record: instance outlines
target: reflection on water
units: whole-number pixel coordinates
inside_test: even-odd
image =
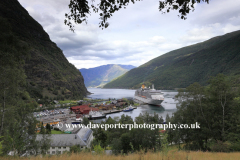
[[[176,110],[176,103],[177,103],[174,98],[174,96],[178,93],[175,91],[169,91],[165,90],[161,92],[165,93],[164,94],[164,100],[161,105],[162,105],[162,107],[150,105],[141,105],[136,109],[130,112],[121,112],[112,114],[108,114],[107,117],[108,118],[109,116],[113,118],[116,117],[121,117],[123,114],[131,116],[134,120],[140,113],[144,114],[142,113],[149,112],[147,113],[152,114],[156,113],[160,116],[162,116],[165,120],[165,118],[168,113],[170,117]],[[117,99],[130,97],[131,98],[135,97],[134,96],[135,90],[119,89],[108,89],[92,88],[88,88],[88,91],[95,94],[88,96],[94,99],[100,98],[102,99],[115,98]],[[94,120],[94,122],[98,123],[105,119],[100,119],[102,120]]]
[[[88,96],[89,97],[93,98],[91,99],[96,99],[100,98],[101,99],[106,99],[111,98],[120,99],[124,97],[125,98],[129,97],[133,97],[135,92],[135,90],[119,89],[109,89],[93,88],[88,88],[88,91],[92,93],[94,93]]]

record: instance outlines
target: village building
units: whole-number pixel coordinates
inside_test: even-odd
[[[74,106],[69,109],[76,114],[85,114],[83,115],[88,114],[90,114],[88,113],[92,110],[93,111],[99,111],[99,109],[97,108],[93,108],[88,106],[90,105],[82,105],[78,106]]]
[[[62,121],[59,119],[45,119],[43,120],[42,121],[43,126],[47,126],[45,125],[50,124],[52,126],[57,124]]]
[[[123,102],[125,102],[125,100],[121,99],[117,99],[117,101],[118,103]]]
[[[116,106],[117,102],[118,101],[114,100],[110,102],[112,103],[110,104],[115,104]]]
[[[50,134],[48,138],[50,139],[50,147],[48,151],[47,150],[47,154],[53,154],[51,155],[57,154],[61,154],[65,151],[70,151],[70,147],[77,145],[79,145],[81,149],[88,148],[90,148],[90,145],[93,139],[93,131],[90,129],[86,127],[84,127],[80,129],[79,130],[77,133],[73,134]],[[42,134],[38,134],[36,138],[37,141],[39,141],[43,140],[43,136]]]
[[[115,105],[117,106],[115,107],[122,108],[126,105],[128,105],[128,103],[126,102],[119,102]]]
[[[117,107],[113,104],[107,104],[109,105],[104,105],[102,106],[102,110],[113,110],[111,109],[115,108]]]

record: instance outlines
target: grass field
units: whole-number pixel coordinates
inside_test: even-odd
[[[51,134],[67,134],[61,131],[51,130]]]
[[[104,155],[106,154],[98,155],[94,155],[90,153],[84,153],[84,152],[77,154],[67,154],[50,156],[40,157],[42,156],[32,157],[23,157],[19,158],[7,157],[0,157],[1,160],[19,159],[22,160],[151,160],[155,159],[162,160],[239,160],[240,158],[240,152],[227,153],[223,153],[203,152],[195,152],[177,151],[173,151],[175,152],[170,152],[166,155],[162,156],[164,155],[160,152],[156,153],[149,152],[144,154],[142,153],[136,153],[132,154],[115,156],[116,155]]]

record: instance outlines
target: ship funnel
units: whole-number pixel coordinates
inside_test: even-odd
[[[152,89],[154,89],[154,84],[152,84]]]
[[[145,88],[145,86],[146,85],[142,84],[142,88]]]

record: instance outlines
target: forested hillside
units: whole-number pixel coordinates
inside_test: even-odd
[[[227,75],[232,76],[240,74],[240,31],[234,31],[236,32],[229,33],[222,36],[215,37],[209,40],[189,46],[185,47],[169,52],[150,61],[142,65],[137,68],[131,70],[122,76],[115,80],[105,85],[105,88],[136,88],[140,87],[140,84],[144,82],[144,83],[149,84],[153,83],[157,89],[165,89],[184,88],[195,82],[198,82],[203,85],[207,84],[207,80],[212,76],[216,76],[219,72]]]
[[[1,36],[0,50],[1,54],[1,60],[6,61],[13,61],[17,62],[21,61],[23,65],[17,65],[15,69],[20,69],[22,68],[25,75],[26,83],[25,88],[33,98],[43,98],[43,97],[55,99],[60,99],[73,97],[80,98],[87,94],[87,90],[84,84],[83,78],[80,72],[71,64],[67,60],[60,48],[58,48],[56,44],[50,40],[49,35],[45,32],[40,24],[31,17],[25,9],[21,6],[17,0],[10,0],[6,1],[0,1],[0,14],[1,28],[0,32]],[[0,66],[4,68],[5,66],[1,62]],[[18,59],[15,59],[17,54]],[[1,76],[2,81],[3,76]]]
[[[33,116],[33,112],[39,107],[39,103],[43,102],[42,99],[52,101],[53,99],[82,98],[87,94],[87,90],[84,84],[82,75],[74,66],[67,61],[60,48],[58,48],[56,44],[51,41],[47,33],[43,30],[42,26],[31,17],[29,15],[27,11],[21,6],[17,0],[1,0],[0,3],[0,83],[0,136],[0,155],[2,154],[7,155],[11,150],[16,155],[20,156],[26,154],[36,154],[42,146],[39,142],[35,141],[37,121]]]

